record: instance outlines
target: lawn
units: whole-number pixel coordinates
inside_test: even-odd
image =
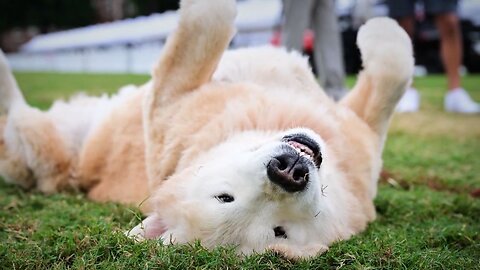
[[[7,185],[0,181],[0,269],[148,269],[286,269],[290,268],[309,269],[341,268],[346,269],[384,268],[395,269],[480,269],[480,196],[474,192],[480,190],[480,116],[463,116],[443,112],[442,108],[445,80],[438,75],[416,79],[415,84],[422,94],[422,105],[420,113],[395,115],[384,154],[385,165],[376,202],[378,217],[365,231],[349,240],[333,244],[328,252],[314,259],[296,262],[286,260],[271,253],[238,258],[228,246],[209,251],[197,244],[178,246],[163,246],[155,241],[149,241],[137,244],[123,236],[123,232],[140,222],[140,213],[136,208],[111,203],[103,204],[88,201],[83,194],[59,194],[48,196]],[[121,86],[130,83],[139,84],[147,80],[147,76],[129,75],[95,75],[28,73],[17,73],[16,77],[30,104],[46,109],[54,99],[67,97],[75,92],[82,91],[94,94],[113,92]],[[464,85],[476,99],[480,101],[480,75],[464,77]],[[349,78],[349,85],[353,83],[353,78]]]

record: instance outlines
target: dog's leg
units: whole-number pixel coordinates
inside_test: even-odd
[[[182,95],[191,91],[210,81],[213,73],[221,57],[234,34],[234,20],[236,12],[235,0],[183,0],[181,3],[179,24],[175,32],[169,38],[162,53],[161,57],[153,73],[153,89],[146,96],[144,106],[144,126],[145,134],[147,170],[150,182],[159,180],[161,174],[155,172],[154,164],[160,159],[158,145],[162,137],[162,115],[158,111],[164,104],[169,104]]]
[[[3,168],[9,176],[16,183],[22,183],[27,182],[37,188],[41,191],[47,193],[58,191],[67,187],[70,173],[70,165],[71,159],[63,140],[58,133],[54,125],[46,114],[36,109],[25,106],[15,106],[9,113],[5,127],[4,134],[4,139],[6,151],[6,155],[9,160],[16,161],[16,166],[22,166],[22,172],[25,170],[29,172],[29,179],[22,178],[23,174],[12,175],[11,168]]]
[[[362,57],[364,69],[360,75],[356,85],[352,91],[340,103],[347,106],[352,110],[370,126],[380,136],[380,148],[382,148],[385,140],[389,122],[394,111],[396,105],[402,96],[412,77],[414,61],[412,54],[412,45],[410,39],[404,30],[393,20],[386,18],[377,18],[369,20],[360,30],[357,39],[357,43],[360,49]]]
[[[286,258],[294,260],[312,258],[321,254],[327,251],[328,247],[324,245],[320,244],[313,244],[302,246],[291,246],[284,244],[276,244],[268,247],[267,250],[273,251],[273,252]]]
[[[0,111],[0,115],[8,113],[9,109],[14,106],[18,104],[26,104],[22,94],[19,89],[17,83],[12,74],[9,67],[6,59],[2,51],[0,49]]]
[[[0,176],[8,183],[16,184],[26,189],[32,188],[36,184],[32,173],[29,169],[25,161],[21,157],[21,156],[14,153],[8,149],[4,136],[7,119],[3,116],[0,116]]]
[[[3,155],[0,168],[0,174],[6,178],[10,182],[18,184],[26,188],[35,187],[45,193],[51,193],[66,188],[68,184],[70,173],[71,158],[64,144],[63,140],[58,133],[54,125],[45,113],[25,105],[26,106],[16,106],[11,109],[5,123],[3,133]]]
[[[70,159],[63,142],[55,127],[46,114],[28,106],[25,101],[10,70],[2,53],[0,51],[0,110],[9,115],[0,117],[0,174],[6,181],[21,185],[22,187],[29,188],[36,186],[39,190],[49,193],[57,190],[65,183],[69,173]]]
[[[156,107],[200,86],[209,81],[223,53],[227,47],[234,33],[235,1],[229,0],[183,0],[181,3],[179,23],[177,28],[167,41],[159,61],[153,73],[154,89],[149,98],[153,103],[151,109],[155,109]]]
[[[8,150],[7,143],[5,137],[5,131],[7,123],[7,115],[11,108],[15,106],[19,107],[26,103],[11,72],[6,59],[2,51],[0,49],[0,176],[7,182],[17,184],[25,188],[31,188],[34,184],[32,173],[28,168],[25,161],[18,155]]]

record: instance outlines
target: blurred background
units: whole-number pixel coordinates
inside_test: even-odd
[[[103,73],[148,73],[161,51],[167,36],[175,27],[177,19],[178,0],[100,0],[78,1],[54,0],[16,0],[14,1],[0,1],[0,48],[7,53],[12,68],[17,71],[41,71]],[[234,48],[265,44],[279,45],[281,42],[282,0],[241,0],[237,2],[239,14],[236,21],[238,32],[230,46]],[[480,73],[480,0],[460,0],[458,13],[461,21],[464,51],[462,73]],[[416,15],[415,52],[417,64],[416,75],[443,72],[439,52],[439,34],[432,20],[419,9]],[[358,29],[355,0],[336,0],[336,13],[338,17],[343,45],[345,68],[348,73],[356,73],[360,67],[360,58],[355,43],[356,34]],[[370,0],[369,16],[388,16],[388,8],[384,0]],[[304,34],[303,47],[304,53],[311,56],[313,52],[312,46],[314,38],[312,31],[306,30]]]

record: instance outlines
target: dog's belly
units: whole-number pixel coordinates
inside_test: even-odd
[[[72,156],[77,156],[83,146],[84,142],[93,131],[100,125],[113,109],[130,97],[138,88],[131,85],[120,89],[118,93],[110,97],[106,94],[99,97],[94,97],[81,94],[75,96],[66,102],[62,100],[56,101],[46,113],[56,128]]]
[[[87,138],[79,156],[77,171],[80,187],[88,192],[88,197],[96,201],[112,201],[140,206],[144,212],[149,210],[147,201],[148,193],[146,171],[145,166],[143,128],[141,106],[144,93],[140,90],[112,110],[92,133]]]

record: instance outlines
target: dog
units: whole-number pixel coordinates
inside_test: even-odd
[[[5,181],[49,193],[72,189],[83,191],[94,201],[112,201],[140,206],[147,218],[126,234],[136,239],[160,239],[166,244],[199,241],[208,249],[220,245],[233,245],[241,255],[270,250],[291,258],[308,258],[325,252],[332,242],[346,239],[364,230],[375,217],[374,199],[382,163],[382,153],[390,119],[413,74],[412,46],[409,37],[394,21],[387,18],[374,18],[360,28],[357,42],[362,55],[363,68],[353,89],[338,104],[328,98],[318,84],[305,59],[297,53],[267,46],[226,51],[235,31],[234,22],[236,12],[234,0],[182,0],[178,28],[169,38],[153,71],[151,81],[140,87],[128,86],[112,97],[77,96],[68,101],[56,101],[49,111],[43,112],[27,105],[3,57],[0,66],[0,135],[0,172]]]

